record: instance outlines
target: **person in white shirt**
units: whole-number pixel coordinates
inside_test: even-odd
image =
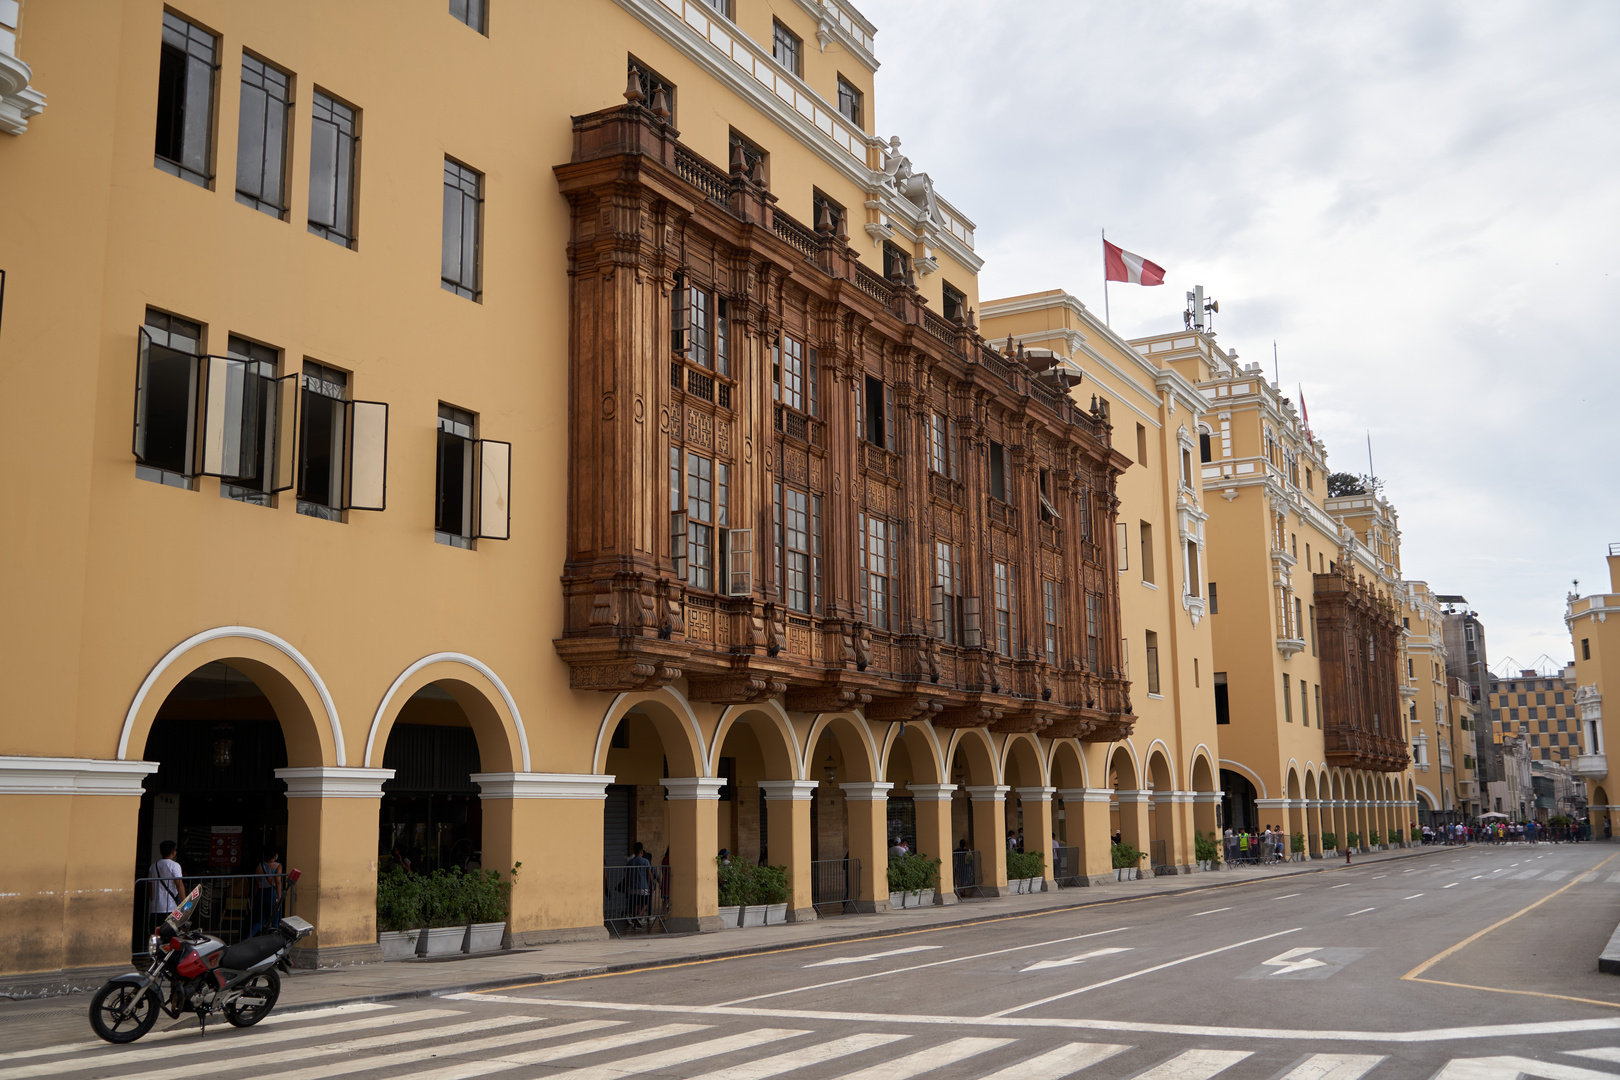
[[[182,879],[182,868],[174,858],[177,844],[171,840],[165,840],[160,845],[160,858],[150,866],[148,876],[154,880],[149,883],[150,895],[149,910],[156,928],[179,905],[187,894]]]

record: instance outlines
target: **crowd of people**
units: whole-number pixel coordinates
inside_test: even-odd
[[[1574,843],[1592,839],[1588,822],[1565,820],[1546,822],[1513,822],[1502,819],[1483,819],[1475,823],[1458,823],[1435,826],[1424,825],[1421,829],[1422,843],[1429,844],[1494,843]]]
[[[1230,864],[1241,864],[1259,865],[1288,861],[1290,857],[1291,839],[1285,831],[1267,824],[1262,831],[1226,829],[1224,835],[1224,861]]]

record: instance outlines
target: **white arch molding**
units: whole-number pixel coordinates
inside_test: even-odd
[[[737,715],[756,710],[772,715],[787,735],[790,749],[788,754],[799,774],[788,779],[798,780],[805,776],[804,754],[801,750],[797,734],[786,712],[775,698],[768,698],[763,701],[757,702],[732,704],[723,709],[716,724],[716,737],[713,746],[707,751],[713,758],[705,763],[711,777],[716,775],[725,735],[735,726]]]
[[[1218,759],[1207,743],[1201,742],[1194,747],[1188,760],[1186,773],[1188,785],[1193,783],[1193,777],[1196,772],[1196,763],[1201,755],[1212,764],[1212,781],[1215,791],[1220,791],[1219,776],[1220,767]]]
[[[874,771],[880,783],[885,763],[882,751],[862,708],[815,713],[801,749],[800,774],[808,779],[814,766],[810,758],[821,738],[836,717],[843,716],[850,718],[869,756]],[[887,722],[896,730],[899,722]]]
[[[363,761],[370,763],[375,741],[382,721],[392,700],[402,685],[414,674],[426,667],[439,662],[459,663],[472,669],[485,677],[496,687],[512,716],[520,743],[522,772],[531,772],[530,751],[523,722],[519,710],[511,693],[499,677],[484,663],[469,655],[452,652],[439,652],[423,657],[409,666],[394,680],[381,700],[369,728]]]
[[[666,694],[678,713],[685,719],[696,741],[700,771],[708,771],[709,749],[694,711],[688,700],[677,687],[671,684],[649,694],[645,691],[623,691],[615,695],[605,711],[593,753],[592,770],[599,769],[605,766],[604,745],[623,714],[616,715],[622,702],[634,695],[647,695],[654,699]]]
[[[882,756],[879,771],[880,776],[887,774],[893,751],[900,739],[900,730],[908,722],[922,733],[933,755],[936,770],[941,777],[945,776],[943,761],[941,757],[941,745],[932,724],[927,722],[901,721],[877,721],[888,724],[888,730],[883,738],[880,749]],[[873,722],[865,720],[863,708],[855,710],[869,728]]]
[[[1219,759],[1220,768],[1229,768],[1246,776],[1258,789],[1258,798],[1269,798],[1264,781],[1258,774],[1248,767],[1238,762],[1227,759]],[[1219,791],[1219,778],[1217,773],[1216,781]]]
[[[1144,754],[1144,760],[1150,762],[1156,746],[1161,751],[1169,771],[1172,790],[1180,790],[1176,778],[1177,771],[1175,759],[1169,747],[1162,738],[1154,738]]]
[[[286,640],[267,631],[245,626],[223,626],[201,632],[179,643],[156,664],[140,685],[126,713],[118,741],[117,760],[128,760],[128,743],[137,717],[151,688],[169,667],[183,655],[198,646],[216,640],[238,638],[255,641],[275,648],[294,662],[314,686],[324,709],[333,740],[336,766],[346,766],[346,750],[337,710],[327,687],[307,658]]]

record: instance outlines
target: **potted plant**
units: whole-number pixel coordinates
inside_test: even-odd
[[[1297,833],[1291,835],[1291,853],[1300,857],[1298,861],[1303,861],[1304,857],[1303,853],[1306,851],[1306,839],[1304,833]]]
[[[746,885],[743,868],[738,864],[727,862],[717,857],[718,901],[719,908],[718,912],[722,929],[738,928],[741,924],[741,908],[746,901],[743,892]]]
[[[1220,849],[1216,841],[1214,832],[1204,834],[1195,832],[1194,836],[1195,858],[1201,871],[1214,871],[1220,856]]]
[[[1331,831],[1325,831],[1321,834],[1322,842],[1323,851],[1335,853],[1338,851],[1338,837],[1336,833]]]
[[[502,881],[500,873],[492,869],[479,871],[464,877],[464,884],[468,891],[469,921],[462,951],[470,953],[501,949],[509,914],[511,894],[521,866],[520,861],[512,869],[506,881]]]
[[[1008,851],[1008,875],[1010,882],[1015,883],[1015,891],[1019,893],[1030,893],[1041,891],[1044,866],[1044,856],[1038,852],[1030,852]]]
[[[1123,841],[1111,846],[1112,865],[1116,870],[1117,880],[1131,880],[1140,876],[1139,864],[1143,855],[1134,845]]]
[[[905,906],[909,907],[932,906],[938,883],[941,861],[918,853],[910,853],[902,856],[890,856],[888,870],[891,904],[895,907]]]
[[[740,922],[741,927],[753,927],[765,925],[766,917],[766,905],[757,866],[746,864],[733,864],[739,873],[741,883],[738,888],[738,896],[741,903]]]
[[[1381,834],[1379,830],[1374,829],[1369,831],[1369,840],[1372,850],[1378,850],[1382,844]]]
[[[1352,851],[1356,851],[1360,850],[1361,835],[1356,832],[1349,832],[1347,836],[1347,847]]]
[[[786,866],[768,866],[762,865],[752,869],[753,903],[763,905],[765,925],[785,924],[789,897],[791,893]]]
[[[459,868],[437,870],[422,882],[422,905],[425,928],[418,938],[418,956],[446,955],[461,952],[465,941],[469,907],[469,894]]]
[[[422,879],[396,865],[379,876],[377,887],[377,913],[378,943],[385,960],[406,959],[416,954],[423,920],[422,911]]]

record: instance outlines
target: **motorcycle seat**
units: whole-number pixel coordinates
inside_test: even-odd
[[[280,934],[263,934],[229,946],[225,949],[221,959],[221,966],[227,969],[239,971],[251,968],[265,959],[276,954],[287,943]]]

